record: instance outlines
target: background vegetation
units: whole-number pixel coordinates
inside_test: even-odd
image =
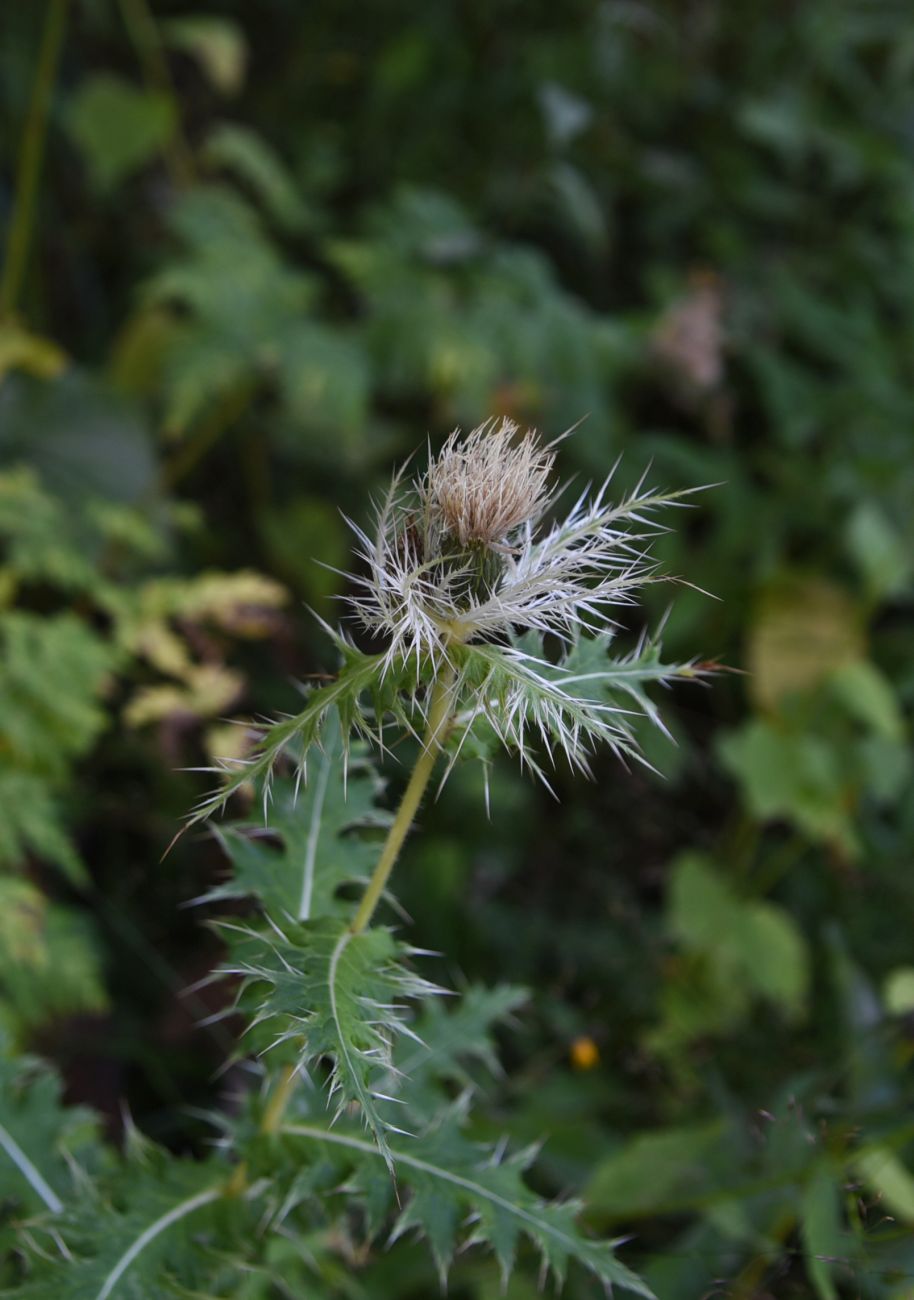
[[[447,982],[506,982],[530,993],[499,1041],[508,1073],[488,1088],[479,1133],[547,1142],[535,1175],[543,1192],[583,1192],[593,1229],[634,1238],[621,1254],[666,1299],[914,1296],[912,1065],[914,1010],[914,792],[908,722],[914,690],[914,24],[901,0],[778,0],[762,8],[716,1],[331,5],[232,0],[46,0],[7,7],[0,51],[0,211],[7,230],[0,298],[0,1017],[11,1061],[26,1049],[57,1062],[69,1101],[91,1104],[118,1139],[127,1122],[178,1153],[202,1153],[208,1134],[196,1111],[221,1105],[234,1032],[218,986],[181,996],[218,961],[219,944],[189,904],[224,875],[218,840],[200,834],[159,858],[205,781],[190,770],[245,739],[222,719],[295,707],[294,681],[332,668],[308,607],[335,621],[349,542],[338,509],[362,521],[392,464],[425,438],[502,413],[554,433],[588,417],[562,450],[563,471],[600,479],[621,453],[620,483],[631,485],[645,468],[666,488],[719,482],[660,544],[665,564],[717,597],[679,589],[663,636],[670,657],[703,655],[743,670],[664,700],[676,746],[644,736],[660,776],[600,758],[591,786],[559,773],[557,805],[503,764],[493,772],[491,821],[484,821],[478,769],[461,769],[402,863],[398,889],[424,943],[446,953]],[[425,1298],[438,1286],[425,1250],[403,1242],[349,1263],[339,1295]],[[468,1254],[452,1274],[453,1294],[486,1300],[498,1294],[498,1269]],[[511,1281],[512,1300],[536,1294],[534,1265]],[[593,1296],[599,1284],[573,1275],[568,1295]],[[663,620],[669,588],[647,612],[651,630]],[[17,1191],[0,1158],[0,1204]]]

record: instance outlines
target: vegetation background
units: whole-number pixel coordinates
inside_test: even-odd
[[[644,471],[665,488],[717,483],[660,543],[664,565],[715,595],[667,587],[647,608],[671,656],[714,658],[740,670],[662,701],[676,745],[645,735],[657,774],[598,759],[592,785],[557,774],[557,804],[502,763],[493,774],[491,821],[482,816],[482,779],[469,764],[424,816],[397,883],[423,944],[442,950],[451,981],[511,982],[530,991],[500,1043],[507,1067],[478,1123],[521,1142],[548,1139],[536,1173],[544,1192],[583,1192],[594,1230],[633,1237],[621,1254],[663,1298],[914,1297],[914,789],[909,734],[914,676],[914,25],[904,0],[776,0],[765,6],[698,0],[302,5],[291,0],[39,0],[4,6],[0,47],[0,218],[7,229],[0,299],[0,1017],[9,1053],[31,1050],[57,1062],[70,1100],[97,1108],[116,1139],[127,1121],[177,1152],[201,1151],[206,1133],[194,1110],[218,1104],[233,1031],[217,989],[181,996],[218,961],[218,945],[189,901],[211,889],[223,870],[217,839],[187,836],[159,859],[206,780],[192,771],[245,739],[222,719],[296,707],[294,681],[332,668],[310,608],[335,622],[350,542],[339,510],[361,521],[393,464],[424,440],[501,413],[554,434],[588,417],[562,450],[562,471],[600,480],[621,454],[620,485]],[[436,1293],[426,1252],[403,1242],[360,1261],[352,1294],[402,1300]],[[452,1294],[486,1300],[498,1294],[497,1268],[468,1254],[453,1272]],[[510,1300],[536,1295],[534,1267],[512,1279]],[[573,1276],[569,1296],[595,1296],[597,1284]]]

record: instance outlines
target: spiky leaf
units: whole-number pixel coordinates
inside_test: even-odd
[[[19,1213],[49,1211],[56,1214],[63,1208],[63,1199],[70,1185],[70,1160],[84,1151],[95,1142],[95,1126],[87,1111],[74,1107],[64,1108],[61,1103],[59,1082],[40,1062],[28,1057],[10,1058],[4,1055],[0,1057],[0,1202]]]
[[[364,655],[340,636],[331,633],[342,660],[339,672],[334,681],[308,692],[305,709],[266,725],[254,757],[243,760],[227,760],[214,769],[224,778],[221,787],[199,803],[190,819],[191,825],[223,809],[233,794],[250,783],[261,792],[265,816],[272,800],[275,769],[283,758],[292,765],[297,786],[307,782],[313,747],[322,742],[329,723],[337,718],[345,749],[352,734],[380,737],[386,720],[392,717],[402,729],[412,730],[413,700],[401,698],[400,688],[408,673],[404,664],[398,672],[383,673],[384,655]],[[411,668],[413,691],[422,683],[413,664]]]
[[[453,1108],[440,1125],[407,1143],[392,1141],[386,1153],[395,1175],[402,1207],[393,1226],[393,1238],[413,1230],[429,1242],[443,1279],[455,1252],[461,1245],[482,1244],[494,1251],[506,1278],[511,1272],[520,1239],[526,1236],[540,1253],[543,1269],[561,1282],[571,1260],[576,1260],[606,1284],[655,1300],[647,1285],[614,1257],[614,1243],[590,1240],[581,1233],[576,1222],[580,1207],[575,1201],[549,1202],[533,1193],[522,1177],[535,1154],[529,1150],[507,1157],[500,1149],[482,1146],[467,1140],[459,1128],[460,1106]],[[313,1124],[289,1123],[282,1131],[303,1153],[315,1145],[323,1148],[322,1157],[339,1163],[348,1188],[366,1197],[374,1220],[378,1220],[380,1189],[376,1169],[380,1154],[375,1145],[352,1131]],[[470,1223],[469,1234],[461,1230],[464,1223]],[[386,1209],[392,1208],[392,1196],[388,1196]]]
[[[340,1114],[353,1102],[386,1159],[389,1132],[399,1130],[381,1106],[389,1097],[380,1091],[392,1068],[392,1043],[399,1034],[408,1033],[406,1000],[426,997],[440,991],[403,964],[413,951],[397,941],[388,929],[375,928],[355,934],[340,920],[324,918],[269,931],[223,926],[233,937],[233,960],[227,969],[242,979],[240,1003],[254,1012],[253,1028],[264,1050],[287,1042],[294,1045],[298,1067],[309,1074],[326,1058],[331,1064],[330,1089]]]
[[[387,827],[391,818],[374,803],[381,786],[372,768],[357,750],[350,755],[346,774],[342,739],[337,722],[329,722],[319,750],[310,760],[310,780],[301,789],[289,778],[278,778],[274,781],[268,833],[260,820],[235,824],[217,832],[230,860],[231,876],[205,896],[206,903],[236,897],[255,897],[276,920],[291,919],[303,921],[340,912],[336,894],[342,885],[367,879],[377,854],[377,846],[366,834]]]
[[[226,1167],[211,1164],[183,1162],[156,1151],[149,1162],[127,1162],[98,1183],[84,1180],[77,1196],[57,1214],[39,1217],[28,1224],[27,1276],[12,1290],[0,1294],[25,1300],[149,1300],[153,1297],[187,1295],[186,1287],[205,1286],[213,1272],[207,1251],[219,1238],[219,1215],[242,1214],[237,1201],[226,1200]]]

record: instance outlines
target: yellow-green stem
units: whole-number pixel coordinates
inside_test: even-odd
[[[412,773],[383,847],[381,855],[350,928],[355,935],[365,929],[372,917],[396,862],[406,836],[415,817],[432,773],[451,719],[451,691],[454,679],[454,670],[446,665],[434,684],[429,708],[428,721],[421,752]]]
[[[9,230],[0,295],[0,315],[12,315],[16,308],[26,268],[31,234],[35,224],[33,212],[44,149],[50,102],[65,30],[69,0],[49,0],[43,26],[32,94],[17,167],[14,206]]]
[[[412,773],[374,871],[350,928],[353,933],[359,933],[366,928],[380,899],[426,789],[450,722],[451,689],[454,681],[454,670],[446,666],[435,682],[430,703],[428,721],[421,752]],[[297,1077],[295,1065],[286,1065],[282,1071],[262,1117],[260,1130],[264,1135],[278,1132]]]
[[[260,1134],[273,1135],[279,1130],[297,1075],[297,1071],[293,1063],[283,1067],[273,1092],[263,1113],[259,1127]],[[241,1160],[224,1186],[225,1194],[230,1197],[236,1197],[244,1194],[248,1186],[249,1167],[246,1160]]]
[[[263,1115],[260,1126],[261,1134],[273,1134],[278,1130],[294,1086],[297,1075],[297,1070],[294,1064],[289,1064],[284,1067]]]

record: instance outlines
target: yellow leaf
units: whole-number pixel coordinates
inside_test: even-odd
[[[861,619],[854,603],[841,589],[820,580],[793,579],[767,592],[759,603],[751,629],[747,651],[747,665],[750,671],[749,688],[754,703],[762,709],[775,710],[787,696],[814,688],[833,672],[865,657],[865,645]]]
[[[40,378],[53,378],[66,367],[68,360],[66,353],[50,339],[34,334],[11,322],[0,323],[0,381],[10,370],[21,370]]]

